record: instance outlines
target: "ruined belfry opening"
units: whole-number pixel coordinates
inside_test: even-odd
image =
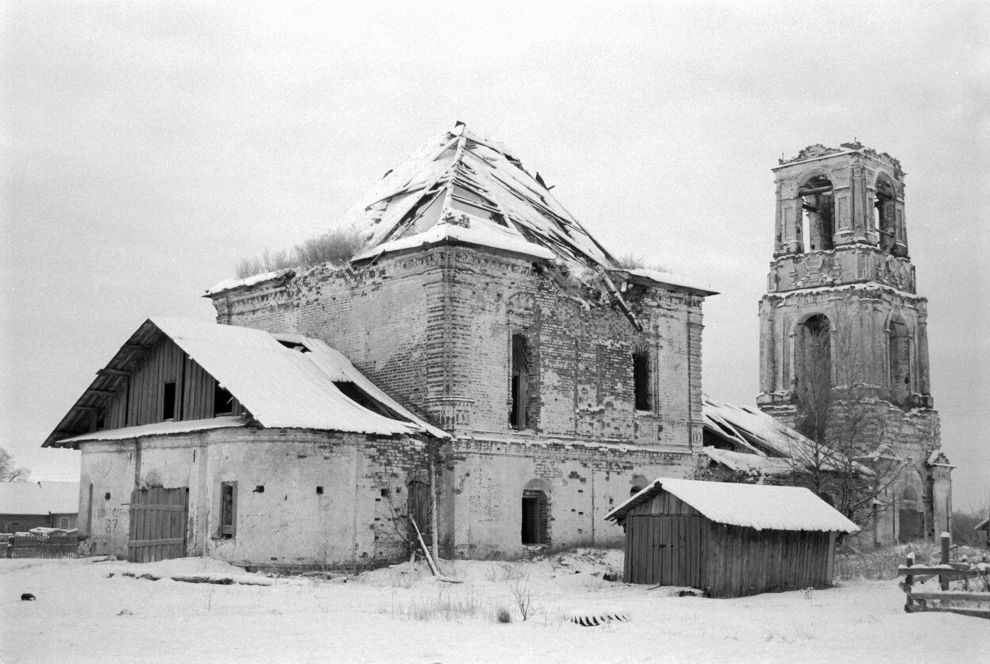
[[[894,313],[891,318],[888,331],[888,342],[889,384],[891,395],[891,401],[899,405],[905,405],[909,400],[911,393],[911,361],[910,338],[907,326],[903,318]]]
[[[896,219],[894,186],[890,179],[881,173],[876,180],[873,210],[873,229],[879,233],[879,244],[881,251],[892,252],[896,242]]]
[[[512,428],[519,429],[529,428],[529,411],[528,407],[530,374],[530,352],[528,340],[525,335],[518,333],[512,335],[510,401],[509,423]]]
[[[824,175],[818,175],[811,178],[797,190],[801,205],[800,227],[798,230],[803,251],[830,250],[834,248],[833,238],[834,230],[834,199],[832,182]]]

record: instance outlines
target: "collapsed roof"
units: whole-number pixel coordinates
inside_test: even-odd
[[[431,139],[397,168],[388,171],[345,216],[339,227],[356,234],[365,245],[352,262],[371,261],[384,254],[442,244],[458,244],[480,246],[551,262],[574,274],[589,274],[609,281],[611,291],[615,289],[607,273],[616,273],[625,280],[689,290],[706,296],[716,293],[700,281],[654,270],[621,268],[613,256],[587,232],[580,222],[556,200],[540,174],[527,171],[514,153],[500,143],[470,131],[459,121],[453,129]],[[207,296],[281,276],[275,272],[239,280],[227,280],[207,290]]]
[[[850,459],[843,459],[839,452],[818,444],[757,408],[718,402],[705,396],[701,401],[706,443],[701,452],[711,460],[732,470],[768,475],[785,475],[810,466],[818,467],[824,470],[835,470],[850,465],[863,474],[873,474],[869,468]],[[713,439],[716,444],[709,444]]]
[[[444,439],[449,434],[428,424],[386,394],[358,371],[344,355],[317,339],[295,335],[274,335],[258,329],[172,318],[155,318],[147,320],[118,351],[46,440],[44,446],[77,447],[79,442],[90,440],[113,440],[145,435],[177,433],[252,423],[267,428],[296,428],[389,435],[425,434]],[[140,365],[149,349],[163,337],[167,337],[208,373],[248,411],[249,417],[221,417],[190,421],[170,421],[118,429],[93,431],[93,412],[107,406],[119,383]]]

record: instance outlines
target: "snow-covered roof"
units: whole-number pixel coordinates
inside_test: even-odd
[[[677,288],[685,288],[711,294],[717,293],[710,285],[698,279],[676,274],[670,272],[643,268],[627,269],[626,271],[632,276],[647,280],[665,286],[671,286]]]
[[[29,515],[69,514],[78,512],[79,498],[79,482],[45,481],[29,481],[27,482],[0,482],[0,514]]]
[[[658,478],[606,515],[605,519],[623,522],[628,511],[663,491],[667,491],[692,507],[714,523],[765,530],[816,531],[853,533],[860,530],[855,524],[806,488],[800,487],[712,482],[665,478]]]
[[[151,318],[139,329],[109,364],[110,369],[129,348],[141,347],[156,336],[153,332],[158,331],[170,339],[238,400],[257,423],[266,428],[297,428],[392,435],[425,433],[437,437],[448,437],[446,433],[428,424],[398,403],[359,372],[346,357],[320,340],[294,335],[278,336],[258,329],[173,318]],[[387,417],[362,406],[339,390],[335,382],[351,382],[370,397],[405,420]],[[71,410],[46,442],[46,446],[69,435],[89,434],[89,427],[73,431]],[[94,393],[109,394],[108,390],[97,386],[105,370],[73,409],[93,410],[94,406],[80,404]],[[213,428],[230,418],[219,418],[203,428]],[[160,424],[157,433],[178,432],[162,429]]]
[[[233,278],[225,280],[208,289],[203,296],[208,296],[242,287],[249,287],[262,283],[279,279],[285,277],[292,277],[295,271],[289,268],[282,269],[261,273],[243,278]]]
[[[705,445],[700,452],[713,461],[731,470],[770,476],[775,475],[785,475],[794,470],[792,459],[770,457],[760,454],[728,450]]]
[[[155,435],[170,435],[226,428],[245,427],[249,422],[249,418],[242,416],[227,415],[213,418],[193,420],[168,421],[152,423],[115,429],[108,429],[98,430],[59,440],[59,445],[63,446],[86,441],[106,441],[123,440]]]

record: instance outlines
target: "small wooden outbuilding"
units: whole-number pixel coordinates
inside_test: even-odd
[[[857,526],[806,488],[697,481],[659,478],[610,512],[605,518],[623,526],[626,534],[624,580],[631,583],[695,587],[714,597],[733,597],[764,592],[831,586],[837,533],[858,532]]]

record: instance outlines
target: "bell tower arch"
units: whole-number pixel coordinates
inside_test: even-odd
[[[938,413],[934,410],[928,377],[927,300],[917,293],[915,270],[909,255],[906,227],[904,173],[898,160],[854,142],[835,147],[809,146],[790,159],[781,159],[773,170],[776,193],[775,234],[766,293],[760,301],[760,391],[757,401],[760,408],[791,426],[814,429],[816,436],[828,437],[838,400],[855,400],[870,411],[870,425],[864,427],[856,452],[865,456],[885,444],[900,460],[928,460],[940,447]],[[933,504],[936,492],[929,484],[915,505],[926,505],[927,533],[949,517],[946,506]],[[888,534],[880,527],[879,541],[897,540],[897,519],[890,520]],[[903,494],[895,491],[890,498],[892,506]]]

